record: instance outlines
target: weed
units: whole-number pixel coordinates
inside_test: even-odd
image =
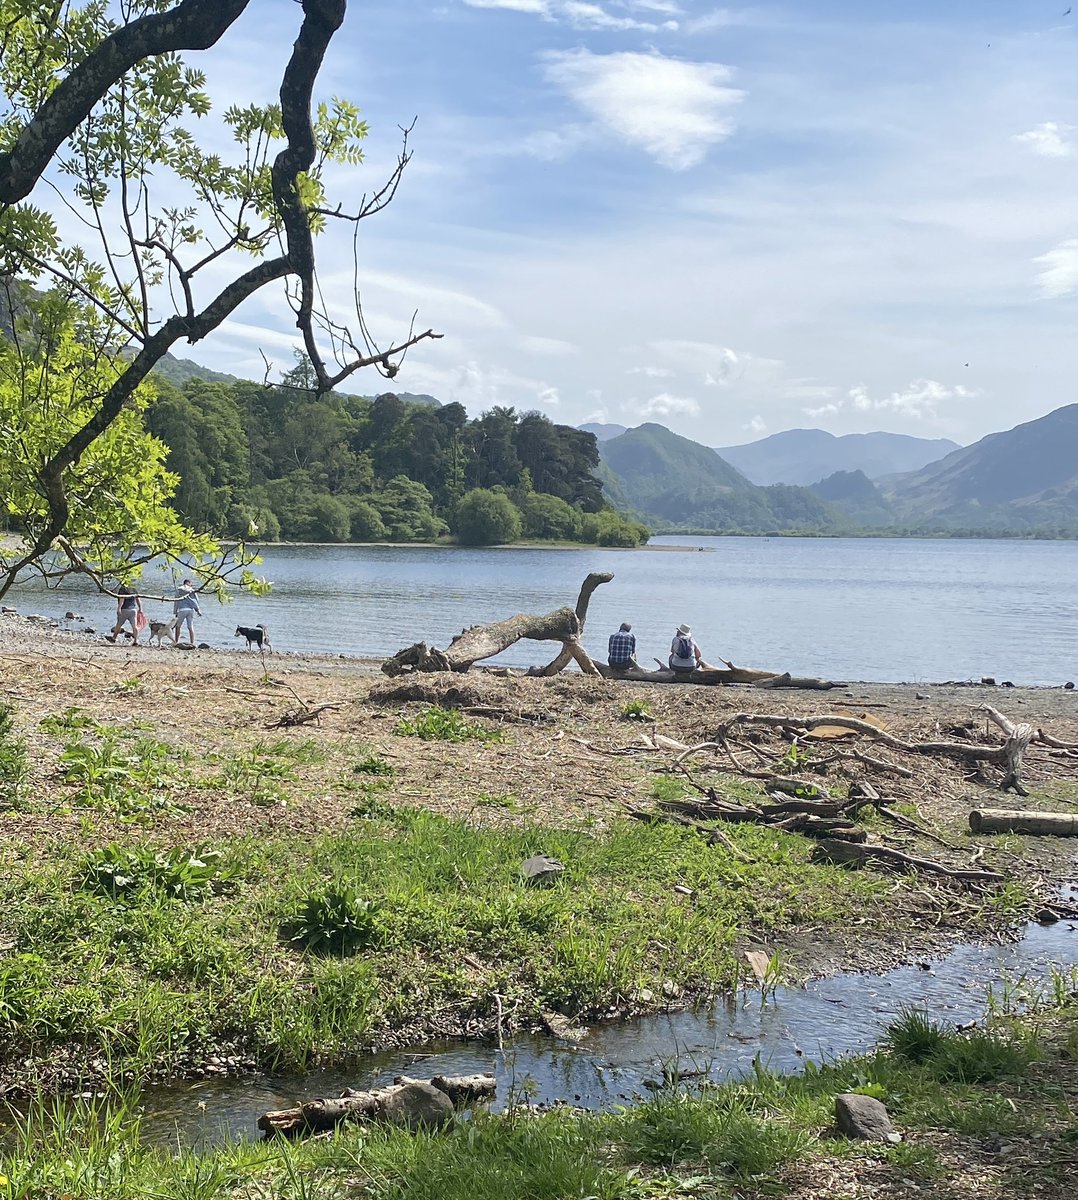
[[[476,722],[468,721],[458,710],[432,707],[411,718],[403,718],[396,727],[396,733],[403,736],[415,736],[425,741],[461,742],[475,740],[490,743],[504,742],[505,738],[502,731],[490,729]]]
[[[932,1147],[914,1144],[909,1142],[902,1142],[886,1148],[885,1155],[890,1164],[899,1170],[902,1176],[921,1182],[933,1182],[943,1178],[945,1171],[938,1154]]]
[[[384,777],[392,777],[396,772],[395,767],[381,756],[372,752],[356,763],[352,769],[355,774]]]
[[[40,720],[39,727],[42,731],[56,736],[81,730],[99,733],[104,731],[105,727],[91,717],[77,706],[69,706],[57,715],[48,715]]]
[[[28,775],[28,767],[24,741],[13,733],[12,709],[7,705],[0,702],[0,807],[12,808],[18,805],[23,785]]]
[[[621,715],[625,719],[644,721],[654,721],[649,702],[645,700],[638,698],[630,700],[623,705]]]
[[[887,1030],[884,1041],[891,1053],[904,1060],[919,1063],[925,1062],[937,1055],[949,1035],[949,1031],[931,1020],[926,1011],[906,1008]]]
[[[342,955],[352,953],[371,944],[379,934],[378,917],[381,907],[377,902],[361,897],[350,885],[329,886],[305,899],[298,914],[287,924],[288,939],[310,952]]]
[[[144,889],[152,889],[178,900],[193,900],[225,890],[234,879],[235,870],[225,865],[221,851],[205,847],[190,851],[178,849],[155,851],[149,846],[126,847],[113,844],[87,857],[81,875],[81,886],[90,891],[116,898],[130,896]]]
[[[514,796],[507,794],[498,794],[479,792],[476,797],[474,802],[477,807],[496,808],[514,812],[519,806],[517,800]]]
[[[127,679],[114,682],[109,689],[112,694],[123,695],[136,695],[143,691],[145,685],[140,677],[132,677]]]
[[[676,800],[685,797],[689,789],[683,777],[669,774],[659,774],[652,782],[650,790],[650,797],[661,801],[668,800]]]

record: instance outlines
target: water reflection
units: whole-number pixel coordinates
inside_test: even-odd
[[[987,990],[1013,978],[1046,979],[1051,968],[1078,969],[1078,933],[1069,922],[1047,927],[1031,926],[1023,940],[1008,946],[961,946],[937,964],[899,968],[879,976],[847,974],[778,992],[764,1004],[756,993],[722,1001],[707,1009],[596,1025],[579,1046],[532,1034],[515,1035],[502,1050],[484,1042],[442,1042],[368,1057],[354,1067],[290,1076],[207,1081],[149,1089],[144,1095],[144,1134],[164,1142],[207,1147],[231,1139],[257,1136],[256,1119],[263,1111],[289,1107],[307,1098],[337,1095],[345,1088],[387,1085],[397,1073],[417,1075],[491,1073],[498,1079],[496,1111],[515,1097],[538,1103],[565,1102],[595,1111],[640,1098],[668,1067],[698,1072],[718,1081],[750,1072],[756,1059],[779,1071],[797,1071],[807,1059],[818,1063],[869,1049],[904,1007],[919,1006],[943,1023],[963,1024],[984,1015]]]

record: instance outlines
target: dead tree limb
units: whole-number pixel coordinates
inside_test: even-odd
[[[1006,878],[1001,873],[989,870],[971,870],[951,868],[933,860],[911,855],[889,848],[873,845],[854,845],[842,840],[823,840],[813,852],[813,860],[859,867],[870,864],[897,870],[915,870],[922,873],[933,874],[967,885],[994,884],[1002,883]]]
[[[581,586],[575,608],[578,625],[576,640],[577,645],[584,628],[592,594],[601,585],[611,581],[614,577],[613,572],[592,572],[586,577]],[[542,668],[528,673],[545,677],[557,674],[568,666],[571,661],[579,661],[572,644],[566,641],[555,659]],[[591,669],[584,672],[592,675]],[[592,663],[596,668],[600,665]]]

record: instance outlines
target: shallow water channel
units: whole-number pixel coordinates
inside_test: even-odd
[[[1048,980],[1051,968],[1078,969],[1078,928],[1070,921],[1049,926],[1031,925],[1021,940],[1005,945],[962,945],[941,960],[895,969],[881,975],[845,974],[779,990],[763,1001],[759,992],[746,992],[711,1007],[596,1025],[578,1045],[535,1034],[514,1034],[501,1049],[486,1041],[449,1041],[367,1056],[348,1069],[319,1070],[300,1075],[205,1080],[148,1088],[143,1095],[143,1135],[153,1141],[204,1148],[257,1133],[256,1120],[263,1111],[284,1108],[314,1097],[338,1095],[346,1087],[382,1086],[401,1073],[427,1079],[436,1074],[494,1073],[499,1083],[494,1108],[503,1108],[511,1097],[547,1104],[560,1101],[594,1110],[630,1103],[648,1093],[648,1083],[662,1078],[664,1068],[699,1073],[717,1081],[750,1072],[757,1054],[765,1066],[793,1073],[807,1060],[822,1062],[870,1049],[901,1010],[915,1005],[942,1023],[962,1024],[983,1017],[990,988],[997,994],[1018,983]]]

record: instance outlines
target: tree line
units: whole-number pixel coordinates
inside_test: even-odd
[[[157,397],[146,413],[147,429],[168,447],[167,467],[180,477],[171,505],[190,527],[228,537],[329,542],[358,541],[430,541],[449,534],[466,544],[496,544],[524,538],[571,540],[632,547],[646,540],[648,530],[611,509],[594,474],[599,458],[595,436],[549,420],[544,414],[497,406],[472,420],[458,402],[437,406],[407,401],[390,392],[371,398],[332,392],[319,394],[308,363],[301,359],[280,385],[188,379],[181,387],[157,378]]]

